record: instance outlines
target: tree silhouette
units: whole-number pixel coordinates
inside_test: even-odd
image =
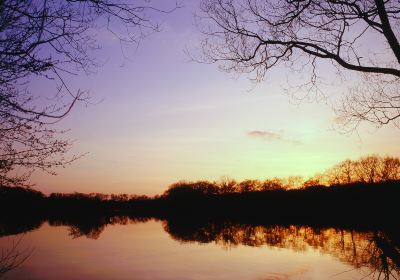
[[[160,10],[144,1],[92,0],[50,0],[30,1],[0,0],[0,185],[23,185],[33,169],[41,169],[51,173],[53,167],[68,164],[78,157],[65,157],[73,142],[61,138],[62,131],[56,130],[53,124],[68,115],[76,102],[86,100],[87,96],[85,92],[71,89],[67,82],[71,75],[92,72],[98,66],[92,51],[101,46],[95,34],[107,30],[117,37],[122,44],[136,44],[150,32],[158,30],[158,24],[151,18],[154,13],[169,12]],[[30,83],[35,77],[55,83],[55,90],[51,92],[34,92]],[[16,175],[13,171],[18,167],[22,167],[23,172]]]
[[[398,180],[400,179],[400,158],[388,156],[383,157],[375,155],[370,155],[368,156],[364,156],[357,160],[352,160],[348,159],[337,164],[326,171],[323,175],[328,185],[333,185],[355,183],[375,183]]]
[[[396,124],[400,116],[400,99],[398,94],[400,87],[400,45],[398,40],[400,19],[400,11],[398,1],[370,0],[343,1],[329,0],[294,0],[273,1],[255,0],[202,0],[201,5],[201,13],[198,18],[200,30],[206,35],[202,43],[203,59],[208,62],[219,62],[222,69],[229,72],[252,73],[257,81],[262,80],[269,69],[279,65],[284,65],[295,71],[306,73],[308,69],[311,77],[300,88],[309,91],[319,91],[321,67],[327,60],[335,66],[335,70],[343,80],[347,70],[359,75],[361,79],[359,83],[353,83],[340,106],[336,108],[340,122],[344,128],[356,128],[361,121],[367,121],[379,126],[392,122]]]
[[[18,250],[18,246],[19,247],[21,242],[21,238],[16,240],[11,240],[13,241],[9,243],[12,245],[8,248],[4,249],[2,248],[0,251],[0,278],[5,274],[15,269],[21,265],[32,255],[33,251],[33,249]]]

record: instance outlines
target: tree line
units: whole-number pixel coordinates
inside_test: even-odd
[[[57,193],[47,195],[26,187],[0,187],[0,219],[5,219],[11,223],[28,220],[53,220],[62,219],[87,222],[105,217],[109,219],[115,216],[128,215],[139,217],[162,219],[184,219],[187,223],[199,220],[246,222],[252,221],[273,223],[309,223],[348,226],[380,225],[385,226],[399,223],[394,218],[398,211],[398,197],[400,196],[399,159],[392,157],[367,156],[356,160],[346,160],[320,174],[306,180],[296,176],[285,179],[247,180],[239,182],[227,178],[214,182],[205,181],[189,182],[181,181],[171,185],[163,194],[154,196],[118,194],[80,193],[65,194]]]
[[[377,183],[400,180],[400,160],[398,157],[390,156],[368,155],[355,160],[347,159],[320,173],[306,179],[301,176],[290,176],[286,178],[280,178],[276,177],[263,180],[248,180],[238,181],[225,177],[218,181],[211,182],[207,181],[199,181],[195,182],[181,181],[171,185],[163,195],[168,196],[178,191],[182,192],[185,189],[206,194],[214,194],[237,193],[300,189],[318,186],[331,186],[358,183]]]
[[[187,181],[183,180],[169,186],[163,194],[150,197],[145,195],[125,194],[82,193],[76,192],[68,194],[62,193],[53,193],[48,196],[49,199],[60,201],[71,200],[83,203],[94,202],[112,202],[117,203],[146,201],[153,199],[158,199],[172,197],[176,194],[203,194],[207,195],[238,194],[250,192],[279,191],[287,190],[304,189],[320,186],[331,187],[339,185],[362,183],[381,183],[400,180],[400,158],[391,156],[368,155],[355,160],[347,159],[342,161],[330,168],[309,178],[305,178],[301,176],[290,176],[286,178],[280,178],[276,177],[263,180],[254,180],[250,179],[239,181],[227,177],[223,177],[218,181],[208,181],[204,180],[196,181]],[[21,199],[25,197],[29,199],[45,198],[45,195],[28,187],[20,187],[6,188],[8,181],[2,181],[0,177],[0,196],[4,196],[12,194]]]

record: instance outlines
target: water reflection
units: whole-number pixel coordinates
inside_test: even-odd
[[[256,247],[264,247],[289,249],[295,252],[305,252],[311,249],[317,250],[322,254],[329,255],[343,263],[350,265],[355,269],[368,269],[369,277],[375,279],[400,279],[400,238],[398,229],[355,229],[336,227],[322,227],[307,225],[278,225],[250,224],[221,221],[216,222],[206,221],[199,221],[175,220],[171,219],[162,221],[163,228],[171,238],[182,243],[214,243],[226,249],[232,249],[241,245]],[[58,219],[54,218],[48,219],[50,226],[67,226],[69,234],[72,238],[85,237],[96,240],[109,225],[125,225],[145,222],[151,219],[144,217],[108,216],[102,217]],[[44,221],[31,222],[27,224],[0,224],[0,235],[5,236],[38,228]],[[7,261],[2,264],[0,258],[0,278],[2,269],[6,272],[7,266]],[[15,258],[15,264],[23,263],[25,256]],[[11,270],[14,265],[8,265]]]
[[[17,239],[10,239],[8,243],[10,245],[6,248],[0,248],[0,278],[7,273],[15,269],[24,263],[33,253],[33,249],[26,248],[21,250],[21,243],[22,237]]]
[[[294,225],[284,226],[272,225],[268,226],[227,223],[221,224],[209,223],[199,226],[190,227],[183,225],[165,222],[163,227],[173,238],[181,242],[194,242],[205,243],[214,242],[225,248],[231,248],[239,245],[256,246],[254,247],[266,246],[290,249],[296,252],[303,252],[311,248],[317,249],[323,254],[328,254],[343,262],[351,265],[355,268],[370,268],[372,277],[376,279],[399,279],[400,275],[400,242],[398,231],[390,230],[382,231],[378,230],[360,231],[351,229],[329,228],[319,228],[315,227]]]
[[[50,220],[49,223],[52,226],[69,226],[69,235],[73,238],[78,238],[84,236],[88,238],[96,240],[101,234],[107,226],[116,225],[123,225],[134,224],[140,222],[146,222],[151,218],[146,218],[122,216],[109,216],[107,217],[99,217],[95,218],[81,219],[57,220]]]

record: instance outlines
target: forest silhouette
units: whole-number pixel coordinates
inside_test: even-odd
[[[305,180],[295,176],[284,179],[274,178],[263,181],[253,180],[237,181],[225,178],[217,182],[200,181],[194,182],[181,181],[170,186],[163,194],[152,197],[142,195],[108,194],[93,193],[89,194],[75,193],[70,194],[54,193],[47,196],[38,191],[23,187],[0,187],[0,219],[12,224],[15,221],[27,221],[31,224],[38,220],[73,220],[86,219],[85,223],[96,219],[123,215],[159,219],[216,220],[243,222],[262,222],[282,224],[288,223],[351,226],[371,225],[384,226],[398,223],[395,217],[398,212],[398,198],[400,194],[400,159],[393,157],[382,157],[374,155],[354,160],[346,160],[319,174]]]
[[[373,278],[382,279],[398,278],[400,274],[400,248],[398,212],[398,200],[400,193],[400,159],[392,157],[367,156],[356,160],[346,160],[319,174],[305,180],[297,176],[284,179],[275,178],[262,181],[254,180],[236,181],[232,179],[224,178],[217,182],[200,181],[194,182],[181,181],[170,186],[163,194],[152,197],[142,195],[110,194],[55,193],[47,195],[27,187],[0,187],[0,237],[9,236],[36,230],[44,223],[54,226],[67,226],[70,237],[77,238],[84,236],[91,239],[97,239],[108,225],[124,225],[156,220],[161,222],[165,231],[177,242],[215,243],[225,248],[240,246],[264,246],[302,251],[312,248],[323,254],[328,254],[339,260],[356,268],[366,268]],[[5,271],[19,264],[0,261],[0,267]],[[22,255],[19,260],[24,261],[26,256]]]

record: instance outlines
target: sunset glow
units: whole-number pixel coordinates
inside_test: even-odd
[[[46,192],[101,192],[155,194],[163,192],[170,184],[180,180],[218,180],[222,175],[238,179],[263,179],[267,177],[298,175],[306,177],[325,170],[334,164],[347,158],[356,158],[369,154],[375,154],[399,156],[398,142],[400,130],[390,124],[378,130],[366,123],[353,133],[341,134],[336,128],[335,120],[336,116],[330,105],[345,91],[345,87],[326,88],[326,98],[318,102],[302,102],[298,104],[284,92],[291,72],[282,66],[272,70],[265,81],[255,85],[244,75],[237,77],[217,70],[216,66],[192,62],[185,49],[195,54],[200,35],[193,22],[192,12],[197,8],[197,2],[186,3],[172,15],[158,20],[162,22],[161,32],[153,34],[141,42],[136,52],[131,48],[126,59],[121,51],[119,41],[110,36],[101,39],[102,49],[94,53],[103,64],[95,75],[71,77],[71,87],[90,91],[90,104],[79,103],[67,118],[57,124],[61,129],[70,129],[66,136],[76,140],[71,154],[87,154],[66,168],[56,169],[57,177],[36,171],[31,180],[38,190]],[[39,80],[34,82],[35,88],[41,91],[52,91],[52,86]]]
[[[310,0],[40,0],[28,1],[0,0],[0,280],[74,280],[87,279],[216,280],[371,279],[400,279],[400,225],[398,216],[400,185],[400,0],[356,0],[352,1]]]

